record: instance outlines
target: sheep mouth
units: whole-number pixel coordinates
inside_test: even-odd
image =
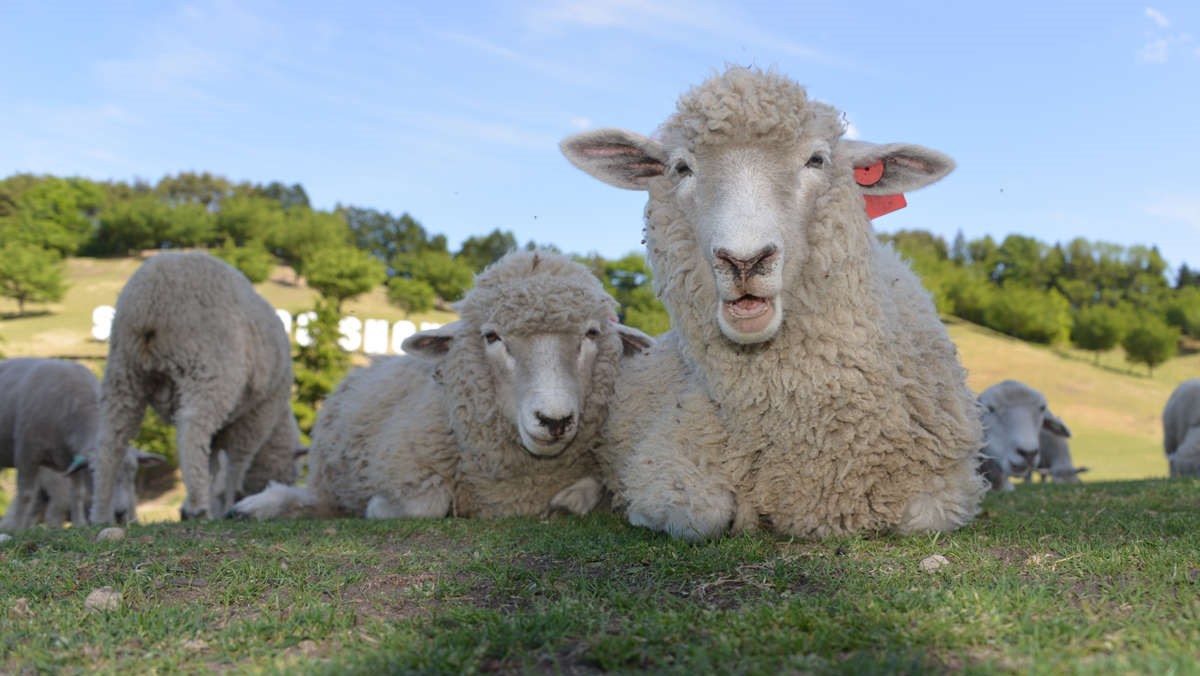
[[[746,294],[732,300],[724,301],[721,306],[720,323],[724,333],[731,339],[740,343],[753,343],[762,341],[770,338],[778,324],[777,298]]]
[[[555,438],[551,437],[545,437],[522,430],[520,435],[523,448],[530,454],[536,457],[548,458],[555,457],[563,453],[570,445],[575,437],[574,433]]]

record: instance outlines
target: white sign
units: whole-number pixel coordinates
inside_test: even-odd
[[[362,352],[366,354],[387,354],[389,350],[395,354],[403,354],[402,344],[404,340],[418,331],[437,329],[442,324],[431,322],[420,322],[419,326],[412,321],[402,320],[391,322],[385,319],[360,319],[356,317],[343,317],[339,322],[340,337],[338,343],[341,348],[349,352]],[[310,311],[300,313],[293,317],[287,310],[275,309],[276,313],[290,339],[303,347],[311,344],[312,339],[307,329],[308,325],[316,319],[316,314]],[[107,341],[111,333],[111,324],[116,311],[112,306],[102,305],[93,310],[91,335],[98,341]]]

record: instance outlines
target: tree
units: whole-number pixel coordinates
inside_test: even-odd
[[[296,207],[286,212],[282,224],[267,233],[267,242],[273,253],[294,269],[297,277],[307,276],[306,267],[317,252],[328,249],[342,249],[350,243],[350,233],[345,221],[335,213],[314,210],[303,207]]]
[[[658,335],[667,331],[670,325],[668,313],[653,291],[652,274],[643,255],[635,252],[618,259],[609,261],[597,256],[577,260],[599,277],[604,287],[618,302],[618,317],[622,323],[639,329],[650,335]]]
[[[125,254],[146,249],[204,246],[215,239],[214,217],[201,203],[187,202],[173,205],[154,195],[146,194],[113,205],[102,213],[94,238],[85,250],[99,254]]]
[[[369,252],[387,264],[402,254],[413,254],[430,249],[445,250],[445,238],[440,236],[436,241],[431,241],[423,227],[407,212],[398,217],[372,209],[338,205],[335,212],[345,220],[351,232],[356,247]],[[394,270],[389,270],[389,274],[394,274]]]
[[[275,200],[257,196],[238,195],[222,200],[216,216],[216,234],[223,239],[228,236],[238,246],[255,239],[263,240],[270,246],[274,246],[273,238],[284,228],[284,213]]]
[[[228,179],[208,173],[182,172],[176,175],[163,177],[154,188],[154,193],[169,203],[177,205],[187,203],[198,204],[211,211],[217,208],[224,200],[233,196],[235,191],[232,183]]]
[[[1092,305],[1079,310],[1074,316],[1071,332],[1071,340],[1077,347],[1094,352],[1095,360],[1098,364],[1100,352],[1109,350],[1116,346],[1124,336],[1127,325],[1127,319],[1123,313],[1111,307],[1102,305]]]
[[[64,279],[64,264],[56,251],[20,242],[7,242],[0,249],[0,296],[11,298],[17,302],[19,315],[24,315],[26,303],[34,302],[40,303],[61,301],[67,289]]]
[[[1142,363],[1148,366],[1148,373],[1152,376],[1154,367],[1165,362],[1175,355],[1179,338],[1179,329],[1168,325],[1162,320],[1152,316],[1142,316],[1139,324],[1131,329],[1121,342],[1126,352],[1126,360],[1132,363]]]
[[[213,254],[229,263],[240,271],[255,285],[266,281],[275,265],[275,260],[261,240],[252,240],[241,246],[234,245],[232,238],[227,237],[221,247],[212,251]]]
[[[1196,338],[1200,338],[1200,287],[1192,286],[1182,288],[1176,291],[1171,299],[1166,304],[1165,318],[1168,324],[1179,328],[1183,334]]]
[[[13,212],[0,220],[0,241],[19,241],[55,250],[65,256],[75,253],[91,236],[94,221],[105,201],[105,192],[97,183],[79,178],[63,179],[51,177],[30,177],[11,186],[9,196],[14,205],[5,208]]]
[[[462,299],[463,294],[472,286],[474,277],[473,271],[464,261],[453,258],[445,250],[426,250],[415,254],[402,254],[392,261],[391,266],[398,276],[421,280],[429,284],[443,301],[452,302]]]
[[[406,318],[415,312],[425,312],[433,308],[436,295],[433,288],[424,280],[402,277],[394,277],[387,282],[387,297],[389,302],[404,311]]]
[[[312,208],[308,195],[302,185],[298,183],[288,186],[278,181],[274,181],[265,186],[257,187],[255,191],[258,195],[278,202],[285,211],[295,207]]]
[[[1003,285],[984,311],[984,323],[991,328],[1028,341],[1050,344],[1060,342],[1068,336],[1071,323],[1068,301],[1055,290],[1047,291],[1014,283]]]
[[[1175,289],[1183,289],[1189,287],[1200,287],[1200,272],[1192,271],[1186,262],[1181,264],[1177,272]]]
[[[464,261],[473,271],[477,273],[509,252],[517,248],[517,242],[512,232],[496,230],[482,237],[473,236],[465,240],[455,258]]]
[[[305,264],[306,278],[309,286],[315,289],[324,297],[333,302],[334,309],[340,313],[342,303],[346,300],[365,293],[383,282],[386,276],[383,263],[367,253],[348,246],[321,249],[313,253]]]
[[[296,385],[296,396],[293,407],[298,423],[305,434],[310,433],[321,403],[335,387],[349,369],[350,356],[338,346],[340,317],[331,298],[319,297],[314,306],[315,319],[308,323],[305,328],[310,338],[307,345],[297,344],[294,355],[294,377]]]

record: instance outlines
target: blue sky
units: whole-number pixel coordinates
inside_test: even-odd
[[[810,95],[843,109],[861,139],[921,143],[954,156],[960,167],[941,183],[908,196],[910,207],[876,220],[876,229],[924,228],[950,239],[959,228],[970,238],[1021,233],[1052,242],[1081,237],[1127,244],[1157,244],[1170,264],[1200,265],[1200,3],[1190,0],[1134,2],[735,2],[636,0],[493,2],[57,2],[0,0],[0,56],[8,66],[0,84],[0,176],[20,171],[150,182],[182,170],[210,171],[236,180],[300,182],[320,209],[340,203],[413,214],[429,231],[445,233],[452,243],[499,228],[570,251],[618,255],[639,248],[643,194],[612,189],[572,168],[556,149],[561,137],[589,127],[617,126],[648,134],[672,111],[678,94],[730,63],[772,67],[807,85]]]

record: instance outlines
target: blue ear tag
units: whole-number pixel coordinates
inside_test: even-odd
[[[82,467],[88,464],[88,457],[81,455],[75,455],[71,463],[64,474],[70,474],[78,470]]]

